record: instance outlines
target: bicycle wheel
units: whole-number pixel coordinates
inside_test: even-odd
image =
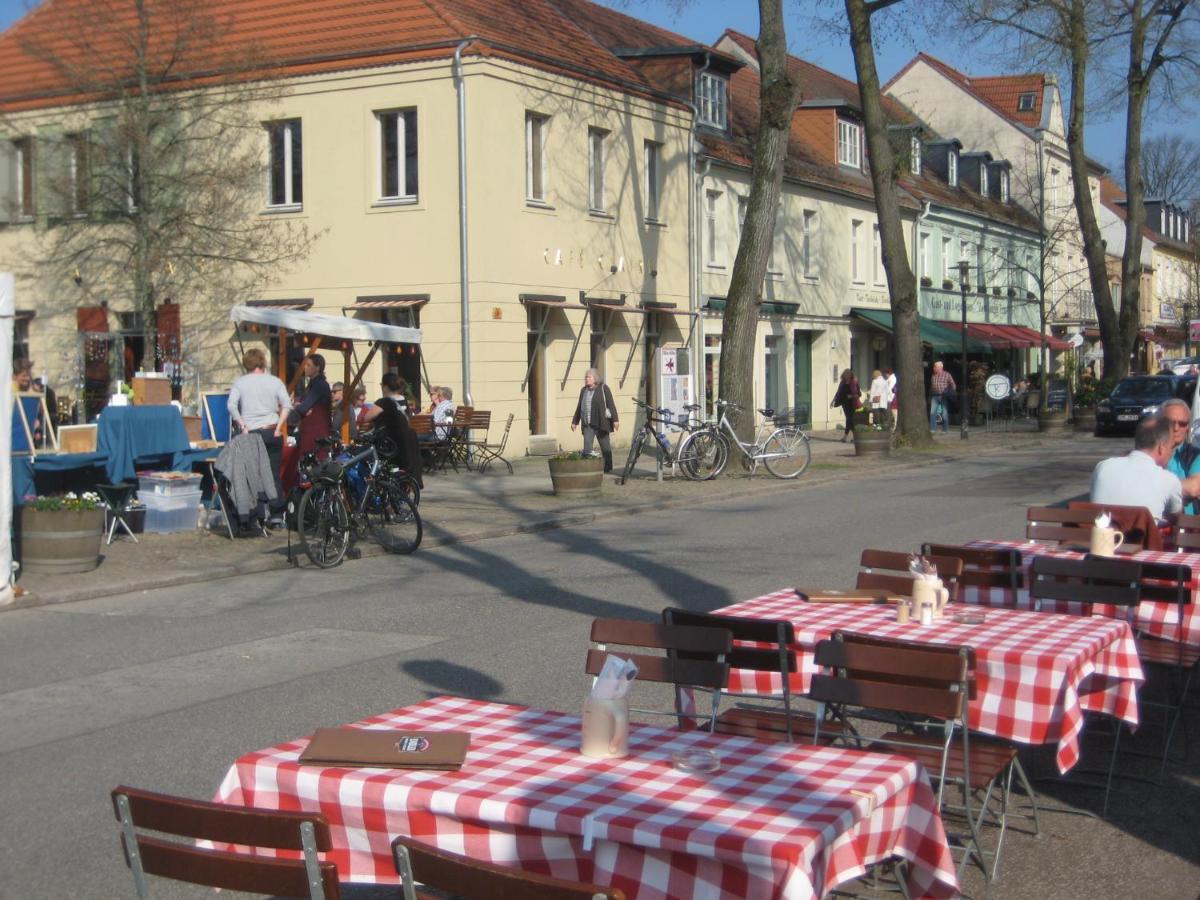
[[[632,473],[642,450],[646,437],[644,431],[639,431],[632,441],[626,463],[619,482],[624,485]]]
[[[397,486],[400,491],[405,494],[414,507],[419,506],[421,493],[421,489],[415,478],[407,473],[397,474],[394,473],[388,476],[387,480]]]
[[[307,556],[317,567],[326,568],[335,566],[343,559],[350,540],[350,531],[347,511],[340,497],[340,489],[334,485],[315,484],[302,494],[297,513],[297,524],[300,538]]]
[[[364,513],[368,529],[373,539],[383,547],[386,552],[400,554],[410,554],[419,547],[424,532],[419,512],[400,485],[391,481],[381,481],[371,486],[364,505]]]
[[[788,426],[776,430],[768,438],[764,447],[763,461],[768,471],[777,478],[786,479],[796,478],[806,470],[811,460],[811,448],[808,436],[797,427]]]
[[[718,434],[706,429],[696,431],[686,437],[680,445],[677,458],[677,462],[686,477],[692,480],[709,480],[717,476],[725,465],[726,446]]]

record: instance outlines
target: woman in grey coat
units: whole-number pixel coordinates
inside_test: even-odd
[[[594,438],[599,444],[604,462],[604,473],[612,472],[613,464],[609,434],[619,429],[619,419],[611,391],[601,380],[597,369],[589,368],[585,374],[585,380],[571,425],[572,432],[582,423],[584,443],[583,455],[591,455]]]

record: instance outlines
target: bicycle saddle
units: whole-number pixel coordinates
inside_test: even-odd
[[[774,417],[775,413],[774,409],[770,407],[766,407],[758,410],[763,416],[769,418]]]

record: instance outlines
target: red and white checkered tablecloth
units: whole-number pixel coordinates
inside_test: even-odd
[[[447,850],[540,873],[617,887],[639,900],[712,897],[816,898],[863,873],[869,864],[893,855],[909,860],[911,896],[953,897],[957,892],[955,870],[933,793],[919,765],[901,756],[751,740],[631,725],[629,757],[615,760],[593,760],[579,754],[580,718],[575,715],[451,697],[440,697],[356,723],[356,728],[470,731],[471,743],[464,767],[458,772],[307,766],[297,762],[307,738],[244,755],[231,767],[215,797],[222,803],[324,813],[332,827],[334,849],[329,855],[344,882],[397,883],[389,844],[397,835],[411,835]],[[711,747],[723,758],[719,773],[691,776],[672,768],[671,753],[685,746]]]
[[[1181,551],[1155,551],[1143,550],[1125,557],[1136,561],[1157,562],[1189,566],[1193,576],[1190,586],[1192,601],[1185,607],[1182,632],[1179,626],[1179,607],[1172,603],[1146,601],[1138,605],[1132,623],[1139,632],[1156,637],[1182,641],[1193,646],[1200,646],[1200,553]],[[1033,559],[1038,556],[1078,559],[1084,558],[1085,553],[1036,542],[974,540],[965,546],[983,549],[1016,549],[1021,552],[1027,585],[1030,581]],[[981,605],[1033,609],[1033,603],[1026,588],[1018,591],[972,587],[961,590],[962,601]],[[1050,611],[1085,614],[1084,605],[1065,601],[1055,601],[1042,607]],[[1110,610],[1112,614],[1128,613],[1114,609]]]
[[[1076,765],[1085,712],[1105,712],[1136,726],[1138,721],[1137,688],[1144,678],[1129,624],[1119,620],[1000,609],[988,610],[985,624],[967,625],[944,618],[929,626],[896,623],[894,607],[862,604],[809,604],[790,588],[714,611],[722,615],[791,620],[795,628],[799,671],[791,683],[793,691],[806,693],[815,670],[815,645],[838,630],[936,644],[969,645],[975,649],[977,694],[968,711],[971,729],[1027,744],[1057,743],[1057,764],[1062,773]],[[778,694],[782,687],[779,675],[734,669],[727,688],[734,693]]]

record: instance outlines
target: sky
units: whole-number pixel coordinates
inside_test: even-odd
[[[714,43],[727,27],[754,37],[758,32],[757,3],[752,0],[601,0],[608,5],[703,43]],[[965,42],[958,34],[934,34],[929,27],[917,25],[911,33],[895,34],[877,26],[877,67],[885,82],[919,51],[927,52],[970,75],[1009,74],[1023,71],[1018,59],[988,59],[986,49]],[[809,0],[784,0],[790,52],[851,80],[855,78],[852,54],[846,37],[815,26],[810,13],[802,10],[817,7],[831,15],[842,4]],[[1088,156],[1119,170],[1124,143],[1122,113],[1104,117],[1091,115],[1085,138]],[[1144,137],[1176,131],[1200,141],[1200,116],[1175,114],[1147,120]],[[6,29],[32,6],[35,0],[0,0],[0,29]]]

